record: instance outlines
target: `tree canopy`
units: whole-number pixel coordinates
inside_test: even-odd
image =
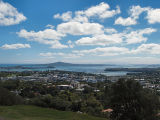
[[[113,111],[111,114],[111,118],[114,120],[156,120],[156,115],[160,106],[160,103],[158,98],[157,95],[150,90],[143,89],[141,85],[137,82],[133,80],[122,80],[122,79],[115,83],[111,86],[109,96],[110,94],[110,99],[109,104]]]

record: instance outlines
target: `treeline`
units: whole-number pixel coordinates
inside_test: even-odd
[[[84,91],[78,92],[75,89],[61,90],[54,86],[61,83],[54,83],[50,85],[46,85],[46,83],[38,82],[27,82],[16,80],[15,81],[11,80],[0,82],[0,105],[5,105],[26,104],[33,105],[50,108],[66,111],[72,111],[77,112],[77,111],[97,116],[109,118],[113,120],[158,120],[158,110],[160,110],[160,101],[159,97],[156,92],[148,89],[143,89],[141,85],[137,82],[133,80],[126,80],[122,79],[114,83],[101,82],[93,84],[89,84],[90,87],[84,87]],[[111,109],[111,112],[101,112],[105,109]],[[99,90],[101,91],[95,91],[95,88]]]
[[[103,108],[102,104],[97,100],[95,95],[91,93],[89,94],[84,94],[82,95],[73,93],[69,91],[62,91],[55,95],[48,94],[44,96],[39,96],[34,98],[29,101],[30,103],[31,104],[43,107],[47,107],[56,109],[66,111],[70,110],[71,111],[77,112],[77,111],[93,115],[100,116]]]

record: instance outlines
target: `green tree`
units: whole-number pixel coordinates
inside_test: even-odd
[[[11,105],[22,104],[23,103],[23,99],[19,96],[18,96],[13,93],[12,93],[6,89],[1,87],[0,88],[0,105]]]
[[[138,82],[131,80],[119,80],[119,81],[112,85],[111,90],[112,90],[111,93],[110,106],[113,110],[113,112],[111,114],[111,118],[114,120],[156,120],[156,115],[158,111],[160,103],[158,98],[152,91],[144,89],[141,86]]]
[[[96,98],[92,96],[90,96],[87,100],[83,100],[81,104],[81,111],[89,114],[95,115],[95,116],[100,114],[103,108],[101,104],[97,99],[96,101]]]

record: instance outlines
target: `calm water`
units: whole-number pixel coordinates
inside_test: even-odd
[[[81,72],[92,73],[97,74],[101,74],[109,76],[122,76],[127,74],[129,72],[124,71],[108,72],[104,71],[106,67],[107,68],[116,68],[129,67],[133,67],[132,65],[126,65],[128,66],[124,65],[126,66],[122,65],[124,66],[120,65],[107,65],[101,66],[103,65],[97,66],[99,65],[95,66],[55,66],[55,68],[47,68],[47,66],[45,65],[28,65],[30,64],[24,65],[8,64],[2,64],[4,65],[0,65],[0,67],[5,67],[18,66],[28,67],[30,69],[2,69],[0,68],[0,71],[39,71],[54,70],[59,70],[70,71]],[[142,67],[140,66],[138,66],[138,67]],[[134,68],[135,67],[136,67],[135,65]]]

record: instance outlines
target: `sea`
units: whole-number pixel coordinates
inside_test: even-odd
[[[95,65],[91,66],[93,65],[85,66],[77,65],[79,66],[73,65],[68,65],[66,66],[62,65],[54,66],[54,69],[52,66],[51,68],[47,67],[48,66],[44,64],[38,65],[40,64],[0,64],[0,71],[16,71],[20,72],[25,71],[41,71],[54,70],[71,71],[78,72],[82,72],[96,74],[102,74],[108,76],[123,76],[127,74],[128,73],[130,72],[124,71],[117,71],[113,72],[109,71],[103,71],[107,68],[137,68],[148,67],[145,65]],[[19,68],[5,69],[9,67],[13,67],[16,66],[26,67],[25,69]]]

